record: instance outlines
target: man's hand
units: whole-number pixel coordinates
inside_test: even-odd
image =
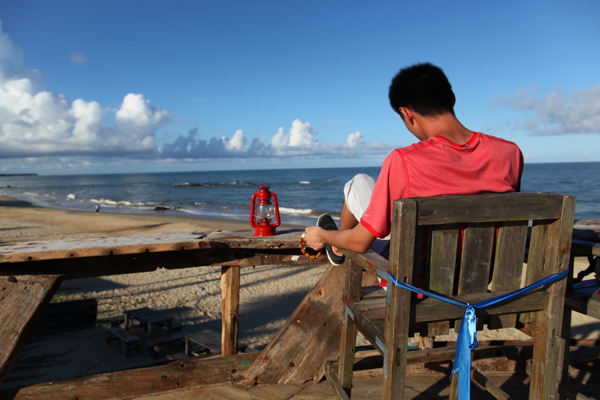
[[[311,248],[316,251],[323,249],[325,245],[325,243],[320,232],[325,230],[317,226],[308,226],[305,230],[304,242]]]
[[[346,249],[361,253],[369,249],[373,243],[376,237],[360,224],[351,229],[339,230],[325,230],[316,226],[310,226],[305,229],[305,235],[304,240],[307,245],[316,251],[320,250],[324,247],[326,243],[330,244],[335,254],[342,255],[338,248]]]

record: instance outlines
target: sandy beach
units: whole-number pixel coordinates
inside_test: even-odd
[[[220,267],[199,267],[179,270],[159,269],[153,272],[64,281],[53,301],[64,301],[82,299],[96,299],[98,303],[98,317],[100,321],[123,314],[124,310],[147,307],[164,312],[193,331],[208,329],[220,333],[221,306]],[[150,233],[222,230],[246,230],[251,228],[246,222],[170,215],[100,213],[34,207],[28,203],[0,195],[0,245],[19,242],[117,236]],[[36,335],[31,338],[0,388],[26,385],[110,371],[157,364],[184,356],[182,344],[175,344],[155,358],[145,349],[126,358],[117,342],[105,343],[107,324],[98,324],[94,327],[70,332]],[[248,351],[259,350],[264,347],[326,269],[328,265],[308,266],[276,266],[242,267],[240,302],[240,343],[248,347]],[[600,339],[600,321],[575,313],[573,319],[573,337],[580,339]],[[515,330],[483,333],[479,339],[522,339],[528,337]],[[585,259],[577,259],[577,269],[586,268]]]

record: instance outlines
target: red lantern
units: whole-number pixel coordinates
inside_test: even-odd
[[[263,185],[258,188],[258,192],[252,195],[250,214],[250,225],[255,228],[254,236],[271,236],[276,234],[275,228],[279,226],[281,222],[276,194],[269,191],[269,187]],[[271,203],[271,199],[273,199],[273,203]],[[258,198],[258,203],[255,202]]]

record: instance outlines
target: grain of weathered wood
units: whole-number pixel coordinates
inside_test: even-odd
[[[406,365],[399,361],[406,358],[406,353],[408,348],[409,324],[405,323],[414,315],[415,311],[411,299],[416,298],[415,294],[393,285],[388,288],[391,298],[386,315],[386,322],[383,334],[383,340],[388,353],[384,355],[384,369],[383,373],[384,381],[382,391],[382,398],[392,398],[393,394],[399,398],[403,398],[405,385]],[[414,284],[418,284],[419,256],[415,250],[415,243],[419,244],[422,237],[421,231],[417,229],[417,220],[416,216],[417,204],[413,201],[394,203],[394,217],[392,221],[392,233],[390,251],[390,271],[397,279]]]
[[[430,237],[431,235],[430,256],[427,260],[426,271],[425,289],[441,294],[449,296],[453,294],[454,282],[456,267],[456,259],[460,224],[451,224],[432,227]],[[421,336],[432,336],[448,334],[450,323],[449,321],[421,325]]]
[[[350,251],[342,250],[346,257],[356,263],[362,268],[366,271],[374,275],[385,275],[389,269],[389,264],[388,260],[384,258],[380,255],[376,253],[371,250],[368,250],[364,253],[360,254]]]
[[[237,266],[233,267],[222,267],[221,278],[222,308],[222,327],[221,354],[226,357],[237,353],[238,343],[239,300],[240,284],[240,267]]]
[[[485,222],[487,223],[472,223],[467,226],[464,231],[464,237],[462,251],[462,259],[460,265],[460,275],[458,289],[458,294],[466,294],[479,293],[487,288],[491,261],[495,227],[493,223]]]
[[[536,290],[512,299],[495,305],[480,309],[476,309],[477,316],[483,318],[490,316],[514,313],[518,311],[533,311],[542,309],[546,306],[548,299],[548,292],[541,290]],[[415,313],[414,322],[418,322],[441,321],[451,319],[460,319],[464,313],[464,308],[450,304],[431,298],[426,298],[415,304]],[[365,316],[369,320],[383,320],[387,311],[385,299],[364,300],[356,304]],[[451,296],[455,299],[464,303],[468,303],[473,304],[477,302],[503,294],[508,292],[497,292],[495,293],[476,294],[460,296]]]
[[[340,350],[340,360],[339,364],[344,371],[340,376],[344,377],[347,380],[340,382],[342,387],[351,387],[351,377],[355,356],[355,347],[357,331],[356,325],[353,319],[353,315],[347,307],[351,304],[360,300],[363,274],[361,268],[355,264],[352,260],[348,259],[345,264],[347,270],[343,296],[344,304],[344,318],[341,335],[341,341],[344,345]]]
[[[277,235],[268,237],[253,237],[252,231],[234,232],[201,232],[185,233],[181,232],[124,236],[117,237],[21,243],[0,245],[0,263],[17,263],[31,261],[109,256],[116,255],[136,254],[166,252],[174,252],[182,250],[213,249],[297,249],[297,241],[303,231],[298,229],[283,231]]]
[[[218,232],[214,234],[190,234],[138,235],[127,237],[73,241],[42,242],[5,246],[0,246],[0,271],[7,274],[25,275],[30,274],[56,274],[63,275],[65,279],[71,279],[153,271],[160,267],[169,268],[187,268],[201,266],[247,266],[284,264],[301,266],[306,265],[322,264],[326,258],[316,259],[302,257],[297,242],[302,230],[289,230],[275,236],[262,238],[250,237],[248,232]]]
[[[246,374],[246,380],[249,384],[258,383],[281,383],[292,384],[301,383],[313,379],[320,379],[324,374],[324,360],[338,357],[343,309],[342,297],[345,274],[344,266],[331,266],[323,275],[261,353]]]
[[[494,292],[510,291],[518,289],[521,285],[521,280],[524,262],[524,257],[527,239],[528,221],[511,221],[499,224],[495,253],[494,265],[501,265],[503,268],[493,268],[492,276],[491,289]],[[516,314],[491,318],[487,325],[492,329],[499,329],[503,327],[514,327],[516,322]]]
[[[35,385],[20,389],[17,393],[10,389],[0,391],[0,400],[37,400],[41,399],[52,400],[77,399],[94,400],[125,400],[149,395],[193,388],[211,384],[226,383],[233,383],[238,381],[239,374],[245,370],[253,361],[256,357],[257,353],[249,353],[224,358],[202,359],[192,358],[154,367],[143,368],[99,374],[85,377]]]
[[[564,346],[569,346],[561,338],[562,317],[564,309],[564,302],[566,287],[566,281],[564,279],[551,285],[548,290],[549,297],[546,309],[536,313],[536,325],[533,338],[535,343],[531,369],[532,373],[530,388],[530,398],[542,398],[552,400],[557,398],[558,384],[561,378],[562,358],[564,351]],[[549,236],[546,245],[547,249],[544,253],[548,259],[544,269],[544,276],[565,271],[569,266],[570,249],[575,207],[575,198],[571,196],[564,196],[560,218],[549,224],[546,232]]]
[[[0,322],[0,374],[0,382],[5,378],[31,333],[44,308],[50,301],[62,281],[62,276],[30,276],[24,275],[10,276],[0,276]]]
[[[509,221],[516,221],[526,219],[532,220],[561,217],[558,210],[562,202],[562,194],[544,193],[544,198],[533,198],[530,193],[511,193],[509,197],[504,194],[486,194],[473,196],[469,199],[464,200],[463,196],[439,196],[428,198],[419,198],[420,215],[419,216],[419,225],[433,225],[447,223],[458,220],[462,222]],[[485,197],[487,208],[475,207],[479,201],[477,197]]]

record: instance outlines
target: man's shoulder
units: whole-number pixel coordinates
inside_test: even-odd
[[[487,134],[479,133],[480,139],[480,140],[489,141],[493,143],[504,144],[510,146],[518,147],[517,144],[511,141],[498,137]]]
[[[395,153],[399,155],[407,155],[412,153],[421,151],[425,150],[429,148],[435,148],[444,141],[448,140],[441,136],[434,136],[424,140],[420,141],[407,146],[395,149],[392,153]]]

